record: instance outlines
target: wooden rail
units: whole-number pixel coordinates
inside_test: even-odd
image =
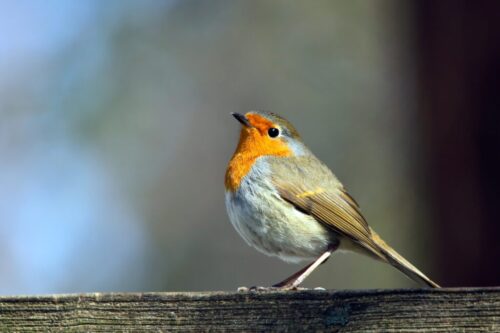
[[[0,297],[0,332],[49,332],[53,331],[76,332],[160,332],[183,331],[193,332],[206,331],[264,331],[268,332],[291,331],[382,332],[479,332],[500,332],[500,288],[475,288],[471,289],[331,291],[245,292],[195,292],[141,293],[92,293],[77,295],[22,296]]]

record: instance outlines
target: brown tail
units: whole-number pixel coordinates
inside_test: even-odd
[[[386,261],[396,268],[402,272],[408,277],[423,286],[434,288],[439,288],[441,287],[426,276],[419,270],[409,262],[400,255],[393,249],[388,245],[371,229],[372,234],[372,238],[375,243]]]

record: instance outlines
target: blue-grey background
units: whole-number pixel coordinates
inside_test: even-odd
[[[270,285],[301,267],[266,257],[247,246],[232,227],[225,213],[223,178],[225,166],[236,145],[239,127],[229,113],[260,109],[271,110],[291,119],[311,149],[332,168],[361,206],[370,224],[396,249],[431,277],[444,275],[436,261],[438,236],[433,232],[436,221],[429,206],[429,183],[426,173],[425,133],[419,128],[418,43],[412,6],[400,1],[158,1],[19,1],[0,3],[0,294],[21,294],[92,291],[233,290],[242,285]],[[337,254],[305,282],[308,287],[347,288],[404,287],[416,286],[393,268],[353,254]]]

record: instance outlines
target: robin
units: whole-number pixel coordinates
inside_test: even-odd
[[[384,242],[367,223],[360,211],[358,205],[327,166],[320,161],[303,143],[297,131],[290,122],[276,114],[252,110],[244,115],[237,113],[231,113],[242,125],[239,142],[235,152],[228,165],[225,176],[226,202],[227,211],[232,224],[243,239],[250,245],[267,255],[274,256],[288,262],[298,262],[304,260],[313,260],[310,264],[272,287],[282,289],[296,289],[313,270],[328,259],[335,250],[344,250],[357,252],[390,264],[410,278],[423,286],[438,288],[440,287]]]

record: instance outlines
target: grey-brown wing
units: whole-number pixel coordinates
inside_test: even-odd
[[[378,248],[372,239],[371,230],[366,221],[360,212],[357,204],[353,198],[346,192],[342,186],[325,166],[321,164],[319,168],[313,168],[317,171],[315,175],[308,175],[303,168],[297,167],[292,159],[287,163],[279,163],[280,166],[273,171],[273,182],[280,196],[299,210],[314,217],[317,220],[341,235],[349,238],[375,253],[379,253]],[[313,160],[309,163],[322,163]]]

